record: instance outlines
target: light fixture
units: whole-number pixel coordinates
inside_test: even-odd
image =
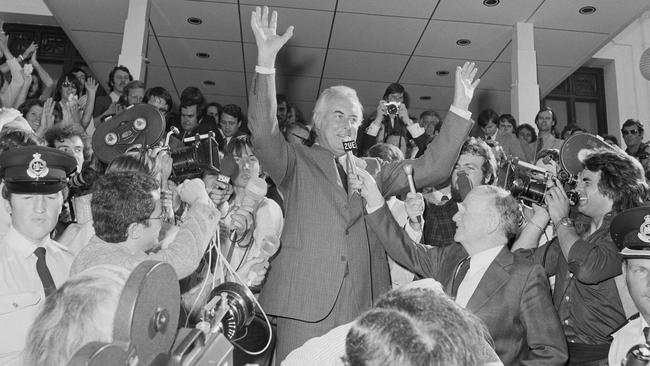
[[[424,96],[420,96],[420,98],[418,99],[423,100],[430,100],[433,98],[430,96],[426,95]]]
[[[492,7],[497,6],[500,2],[500,0],[484,0],[483,3],[484,6],[488,7]]]
[[[203,52],[197,52],[196,55],[198,58],[208,58],[211,56],[207,53]]]
[[[202,24],[202,19],[195,17],[189,17],[188,19],[187,17],[187,22],[192,25],[198,25]]]
[[[462,47],[469,46],[471,43],[472,42],[468,39],[460,39],[456,41],[456,43],[457,45]]]
[[[440,71],[436,71],[436,75],[439,76],[445,76],[449,75],[449,71],[443,70],[438,70]]]
[[[588,15],[592,14],[596,12],[596,8],[593,6],[585,6],[579,9],[579,13],[584,15]]]
[[[203,81],[203,84],[207,86],[214,86],[216,83],[214,81],[210,80],[207,80]]]

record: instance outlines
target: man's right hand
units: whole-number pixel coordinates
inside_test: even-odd
[[[480,81],[480,79],[473,80],[477,72],[474,62],[465,62],[462,68],[457,66],[455,74],[455,84],[454,97],[452,105],[464,111],[467,111],[475,90]]]
[[[274,67],[276,55],[286,42],[292,37],[294,26],[289,26],[286,32],[281,35],[277,35],[276,31],[277,27],[277,12],[273,11],[269,20],[269,8],[265,5],[263,9],[256,7],[251,16],[251,27],[254,34],[258,50],[258,66],[270,68]]]

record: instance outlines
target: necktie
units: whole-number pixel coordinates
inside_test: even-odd
[[[348,189],[348,186],[347,173],[345,169],[341,164],[338,159],[334,159],[343,187],[347,193]]]
[[[37,258],[36,269],[43,286],[46,297],[57,289],[53,279],[51,274],[47,266],[46,259],[46,250],[42,247],[38,247],[34,252]]]
[[[457,265],[452,282],[452,287],[450,295],[454,300],[456,297],[459,286],[462,281],[467,273],[470,266],[470,256],[466,257]]]
[[[643,331],[646,342],[646,344],[650,344],[650,337],[649,339],[650,331],[650,327],[644,327]]]

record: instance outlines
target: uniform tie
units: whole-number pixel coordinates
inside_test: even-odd
[[[470,266],[470,257],[468,256],[463,259],[457,266],[452,282],[452,287],[450,295],[455,300],[457,293],[460,284],[463,280],[467,273]]]
[[[47,266],[46,259],[46,251],[44,247],[37,247],[34,252],[37,258],[36,267],[38,274],[43,286],[45,295],[47,296],[56,290],[56,286],[53,279],[51,274]]]

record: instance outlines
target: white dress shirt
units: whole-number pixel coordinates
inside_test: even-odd
[[[503,249],[503,246],[498,246],[482,251],[471,256],[470,261],[470,266],[464,278],[458,288],[456,299],[456,303],[465,308],[476,289],[478,285],[488,268],[502,249]]]
[[[24,347],[28,331],[44,302],[45,296],[43,286],[36,269],[37,258],[33,252],[39,246],[46,248],[46,262],[57,288],[66,281],[74,257],[64,246],[48,238],[41,243],[34,243],[11,227],[6,235],[0,242],[0,330],[0,365],[20,365],[20,354]]]
[[[617,366],[621,364],[627,353],[630,348],[638,344],[644,344],[646,340],[644,336],[643,329],[649,326],[643,316],[639,315],[639,317],[632,320],[619,330],[612,334],[613,340],[608,355],[609,365],[613,365]]]

